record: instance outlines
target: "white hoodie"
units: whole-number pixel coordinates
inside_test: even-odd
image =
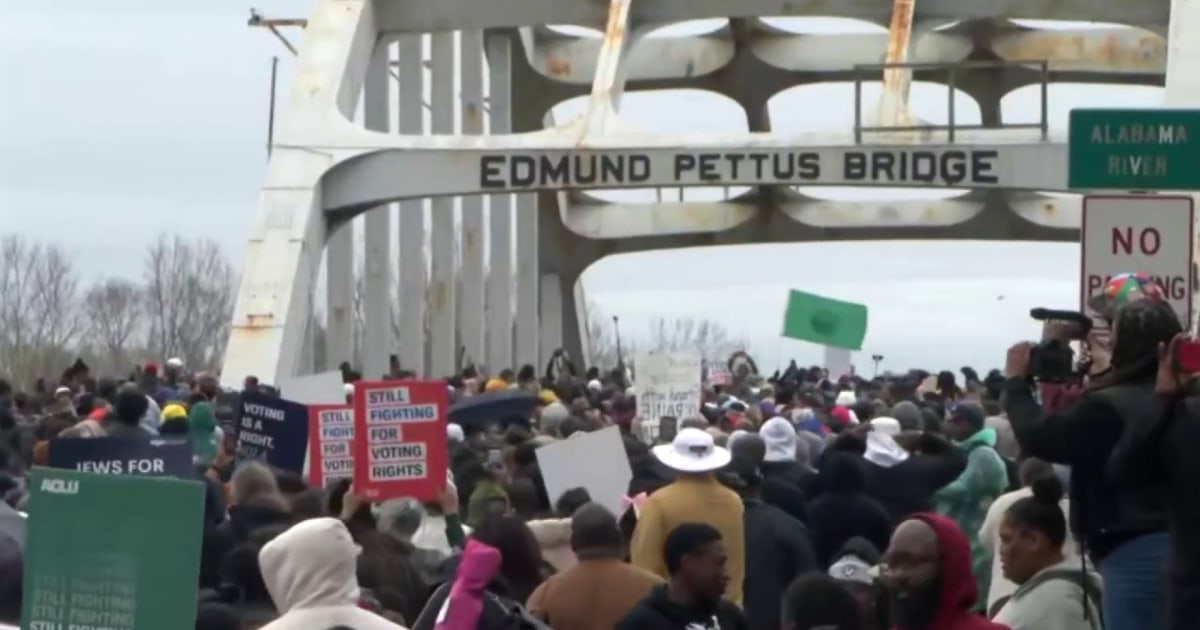
[[[265,586],[281,616],[259,630],[316,630],[342,625],[361,630],[407,630],[402,627],[357,606],[360,594],[356,576],[357,555],[361,552],[343,523],[335,518],[317,518],[304,521],[292,527],[263,547],[259,554],[259,562]]]

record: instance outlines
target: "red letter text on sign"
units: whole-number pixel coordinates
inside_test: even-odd
[[[1132,227],[1121,228],[1113,227],[1112,232],[1112,255],[1123,253],[1128,256],[1133,254],[1134,238]],[[1138,249],[1142,255],[1151,256],[1156,255],[1161,246],[1161,235],[1156,228],[1151,227],[1142,229],[1139,233],[1137,239]]]

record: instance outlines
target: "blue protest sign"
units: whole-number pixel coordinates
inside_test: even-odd
[[[261,460],[271,466],[300,473],[303,469],[308,446],[308,408],[304,405],[253,391],[245,391],[241,393],[236,455],[238,460]]]
[[[120,474],[142,476],[166,476],[193,479],[196,475],[191,444],[185,439],[173,439],[148,436],[137,437],[64,438],[52,440],[50,444],[49,463],[50,468],[67,469],[100,474]]]

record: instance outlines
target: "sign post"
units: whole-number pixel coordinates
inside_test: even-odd
[[[1072,109],[1069,114],[1068,149],[1068,188],[1080,190],[1162,191],[1200,191],[1200,179],[1194,166],[1200,161],[1200,110],[1140,109]]]
[[[1131,195],[1092,195],[1084,198],[1082,223],[1081,310],[1093,318],[1098,316],[1087,305],[1089,299],[1103,288],[1111,277],[1120,273],[1143,272],[1153,277],[1176,312],[1185,329],[1190,329],[1193,302],[1192,255],[1194,240],[1194,200],[1187,196]]]

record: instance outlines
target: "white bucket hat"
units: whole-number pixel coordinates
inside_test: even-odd
[[[674,470],[687,473],[698,473],[715,471],[727,465],[731,460],[730,452],[726,449],[715,445],[712,435],[702,430],[694,428],[684,428],[678,432],[672,443],[656,446],[652,450],[655,457],[665,465]]]

